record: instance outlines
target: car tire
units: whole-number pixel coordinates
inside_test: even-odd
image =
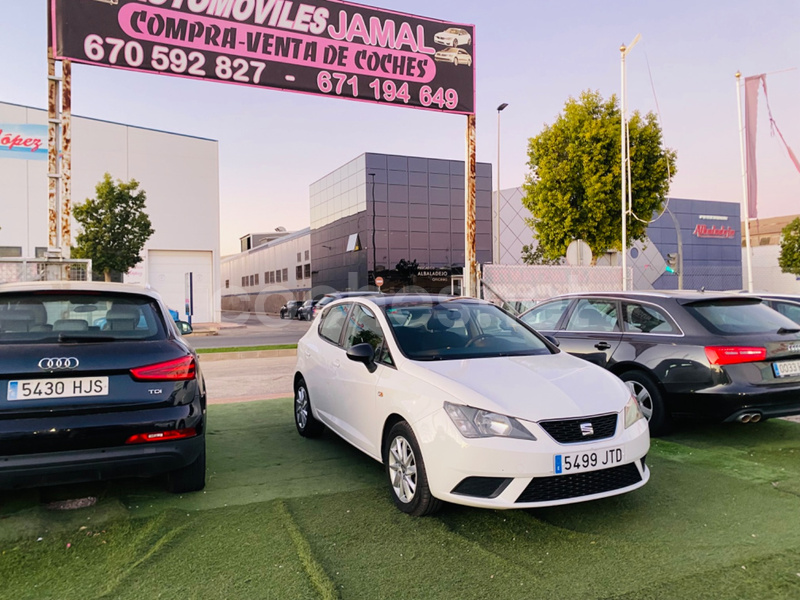
[[[452,47],[458,47],[459,45],[458,38],[454,38],[452,41]]]
[[[453,61],[453,65],[456,66],[460,65],[459,64],[459,61],[457,57],[455,57]]]
[[[650,376],[640,371],[628,371],[619,376],[626,384],[638,401],[643,414],[648,421],[651,434],[655,436],[662,435],[670,431],[671,419],[657,385]]]
[[[285,318],[285,314],[282,310],[280,313],[280,318],[283,319]]]
[[[422,454],[412,429],[404,420],[393,425],[385,440],[382,455],[386,473],[395,505],[403,512],[413,516],[423,516],[433,514],[441,508],[442,502],[431,494]]]
[[[319,437],[324,432],[324,425],[315,418],[312,411],[310,397],[304,378],[300,378],[295,387],[294,400],[293,404],[294,408],[294,418],[296,427],[299,434],[304,437],[309,438]]]
[[[204,445],[200,455],[190,464],[182,468],[172,471],[167,474],[167,490],[172,493],[185,493],[199,491],[205,487],[206,465],[206,450]]]

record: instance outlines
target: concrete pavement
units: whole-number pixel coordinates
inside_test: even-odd
[[[293,397],[293,378],[296,355],[226,360],[207,360],[208,354],[199,356],[200,367],[205,378],[209,404],[220,404],[268,399]]]

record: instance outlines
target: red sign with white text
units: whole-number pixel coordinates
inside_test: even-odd
[[[50,0],[53,41],[56,58],[109,67],[216,81],[463,114],[474,113],[474,27],[331,0],[118,0]]]

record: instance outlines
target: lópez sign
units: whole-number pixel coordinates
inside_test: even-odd
[[[123,0],[50,0],[53,44],[56,58],[115,68],[216,81],[463,114],[474,114],[474,27],[332,0]]]

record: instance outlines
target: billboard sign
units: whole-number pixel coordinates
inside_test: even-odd
[[[47,160],[48,152],[48,127],[44,125],[20,124],[8,124],[0,123],[0,158],[11,158],[43,161]]]
[[[94,65],[244,85],[461,114],[474,114],[475,78],[474,53],[474,27],[333,0],[123,0],[50,0],[52,43],[57,58]]]

